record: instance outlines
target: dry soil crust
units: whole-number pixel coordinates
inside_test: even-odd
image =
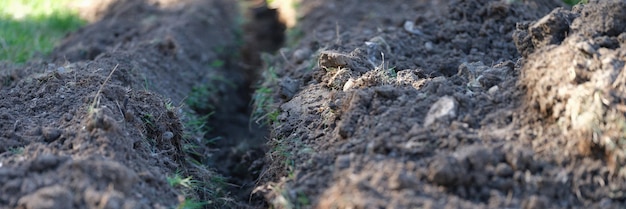
[[[245,120],[248,103],[244,99],[250,83],[250,74],[228,57],[238,54],[238,43],[241,39],[240,27],[235,20],[240,17],[237,2],[218,0],[201,1],[191,0],[175,1],[140,0],[136,1],[109,1],[100,8],[93,8],[98,20],[70,35],[54,51],[51,60],[31,63],[21,68],[2,68],[3,85],[0,89],[0,202],[0,208],[174,208],[188,200],[207,203],[206,207],[244,207],[236,202],[222,189],[224,185],[216,186],[223,178],[205,166],[214,160],[207,141],[202,140],[204,136],[190,132],[185,114],[190,109],[181,107],[196,84],[203,84],[214,97],[198,99],[208,106],[217,107],[210,110]],[[183,178],[192,177],[194,185],[192,189],[169,185],[165,178],[177,174]],[[250,135],[247,126],[241,128],[237,136]],[[218,129],[234,123],[237,119],[224,122]]]
[[[335,1],[302,1],[299,10],[302,19],[296,29],[302,36],[297,43],[282,50],[272,64],[265,83],[274,93],[270,99],[256,101],[263,106],[267,100],[276,102],[266,105],[267,118],[272,125],[271,150],[266,157],[270,165],[264,172],[264,185],[257,189],[273,206],[281,208],[622,208],[625,204],[624,148],[626,100],[624,78],[626,1],[591,1],[588,5],[556,9],[560,1],[457,0],[447,1],[371,1],[353,0]]]

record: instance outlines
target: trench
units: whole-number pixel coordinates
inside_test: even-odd
[[[253,208],[266,208],[265,200],[260,196],[252,193],[257,183],[265,163],[266,144],[270,131],[268,127],[253,119],[253,95],[261,80],[264,63],[262,59],[262,54],[273,54],[282,46],[285,39],[285,24],[280,21],[278,10],[269,8],[264,1],[253,0],[240,2],[240,7],[244,10],[242,15],[244,19],[241,28],[242,43],[237,54],[232,57],[226,57],[229,63],[236,63],[230,66],[236,70],[245,72],[247,80],[230,95],[217,95],[223,98],[223,104],[219,104],[207,122],[208,127],[215,127],[205,135],[205,139],[215,139],[215,143],[211,148],[215,150],[208,163],[208,167],[216,169],[218,173],[227,179],[226,190],[230,193],[237,203]],[[206,110],[195,110],[201,112]]]

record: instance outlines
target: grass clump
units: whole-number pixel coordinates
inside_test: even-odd
[[[4,60],[16,63],[23,63],[38,55],[46,55],[50,53],[57,42],[64,37],[66,33],[75,30],[84,25],[86,21],[80,19],[76,12],[67,8],[67,5],[74,0],[4,0],[0,2],[0,60]]]
[[[188,209],[211,208],[222,208],[232,203],[233,200],[227,197],[227,193],[225,193],[223,189],[226,180],[223,177],[211,172],[210,177],[206,179],[197,180],[192,176],[184,176],[181,171],[177,171],[177,172],[166,178],[167,184],[181,193],[179,205],[175,208],[180,209]]]
[[[563,0],[563,2],[567,4],[572,6],[578,4],[583,4],[588,3],[588,0]]]
[[[271,124],[277,122],[280,113],[274,103],[274,92],[272,87],[276,85],[279,79],[274,67],[269,67],[263,74],[263,82],[258,88],[255,92],[253,96],[253,106],[252,119],[258,124],[262,124],[266,125]]]
[[[198,182],[190,176],[184,177],[178,172],[171,176],[167,177],[167,181],[170,186],[176,188],[180,189],[184,198],[176,209],[199,209],[204,207],[209,202],[203,202],[195,200],[196,199],[192,197],[194,192],[198,187]]]
[[[192,109],[198,113],[203,114],[211,113],[216,109],[216,105],[220,105],[221,101],[219,99],[229,90],[236,89],[237,87],[233,82],[229,80],[225,77],[220,75],[212,76],[207,82],[193,87],[191,92],[185,100],[185,103]],[[220,61],[220,65],[224,65]]]

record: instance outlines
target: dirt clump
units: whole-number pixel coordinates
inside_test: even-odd
[[[601,187],[585,181],[573,182],[577,187],[589,189],[581,189],[579,199],[591,202],[608,198],[619,201],[623,196],[614,192],[624,189],[625,172],[622,168],[625,162],[624,147],[624,133],[626,121],[624,74],[625,59],[624,54],[625,45],[623,39],[626,35],[622,19],[626,14],[621,8],[626,5],[626,1],[592,1],[588,4],[579,5],[570,10],[556,10],[533,25],[542,24],[544,19],[555,20],[550,24],[544,24],[542,33],[528,33],[529,38],[534,40],[543,37],[561,37],[550,44],[533,44],[535,52],[528,55],[521,70],[520,83],[526,88],[525,109],[528,114],[521,117],[525,123],[531,126],[530,130],[534,130],[533,146],[537,149],[554,150],[553,157],[574,166],[581,163],[580,155],[602,165],[586,172],[574,172],[573,179],[586,179],[583,175],[604,181]]]

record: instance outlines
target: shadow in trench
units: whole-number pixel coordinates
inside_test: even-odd
[[[285,25],[279,21],[278,11],[267,7],[265,3],[249,3],[253,6],[247,7],[247,21],[243,27],[243,45],[240,50],[240,57],[231,58],[231,63],[239,63],[235,67],[240,68],[247,73],[247,81],[246,85],[239,86],[236,92],[228,106],[218,106],[207,125],[215,128],[207,137],[216,139],[215,147],[218,151],[213,158],[212,167],[217,168],[220,173],[228,178],[231,185],[231,193],[242,202],[248,202],[250,207],[261,207],[265,204],[262,197],[251,195],[264,164],[264,156],[267,150],[265,145],[269,132],[268,128],[260,124],[255,123],[251,117],[252,109],[252,104],[251,100],[258,80],[261,79],[261,73],[263,62],[261,58],[261,53],[273,53],[281,47],[284,41]],[[223,96],[228,100],[228,95]]]

